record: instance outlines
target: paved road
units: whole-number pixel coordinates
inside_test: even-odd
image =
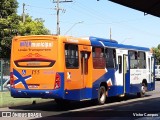
[[[57,119],[62,118],[66,118],[70,119],[70,117],[73,117],[73,119],[79,119],[79,117],[86,117],[87,115],[87,119],[91,118],[92,116],[92,119],[97,119],[97,117],[103,117],[103,119],[121,119],[126,120],[130,119],[147,120],[145,119],[151,120],[149,119],[159,120],[160,118],[160,81],[156,81],[156,90],[151,92],[148,92],[144,98],[138,98],[134,95],[131,95],[124,98],[117,97],[113,97],[108,99],[106,104],[100,106],[91,101],[78,102],[74,102],[69,105],[62,108],[55,104],[55,102],[53,101],[46,103],[39,104],[33,105],[20,106],[16,107],[2,108],[0,111],[9,111],[16,112],[14,111],[21,112],[28,112],[41,113],[42,117],[37,119],[46,119],[54,117],[54,119],[57,118]],[[155,117],[148,117],[146,118],[147,115],[153,116]]]

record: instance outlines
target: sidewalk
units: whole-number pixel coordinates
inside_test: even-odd
[[[0,92],[0,108],[5,107],[12,107],[16,106],[25,105],[32,104],[34,100],[37,104],[38,103],[47,102],[52,100],[54,99],[48,99],[34,98],[14,98],[10,96],[10,92],[8,91],[4,92]]]

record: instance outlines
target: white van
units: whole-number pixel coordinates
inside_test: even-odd
[[[160,79],[160,65],[156,65],[155,68],[155,78],[156,80]]]

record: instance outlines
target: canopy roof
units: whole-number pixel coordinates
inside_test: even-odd
[[[125,6],[141,11],[145,13],[146,16],[146,14],[150,14],[155,16],[160,17],[160,0],[108,0],[119,4],[120,4],[124,6]]]

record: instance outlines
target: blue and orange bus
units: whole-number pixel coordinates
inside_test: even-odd
[[[17,98],[30,98],[34,97],[39,98],[53,98],[57,103],[61,103],[67,100],[74,100],[78,101],[96,99],[99,104],[104,104],[106,100],[106,97],[123,95],[131,93],[135,93],[139,96],[143,96],[146,91],[151,91],[155,89],[154,66],[154,58],[149,48],[120,44],[116,41],[102,38],[95,37],[83,38],[77,38],[68,36],[40,35],[34,36],[18,36],[14,37],[12,41],[11,60],[11,71],[10,76],[11,92],[11,96]]]

